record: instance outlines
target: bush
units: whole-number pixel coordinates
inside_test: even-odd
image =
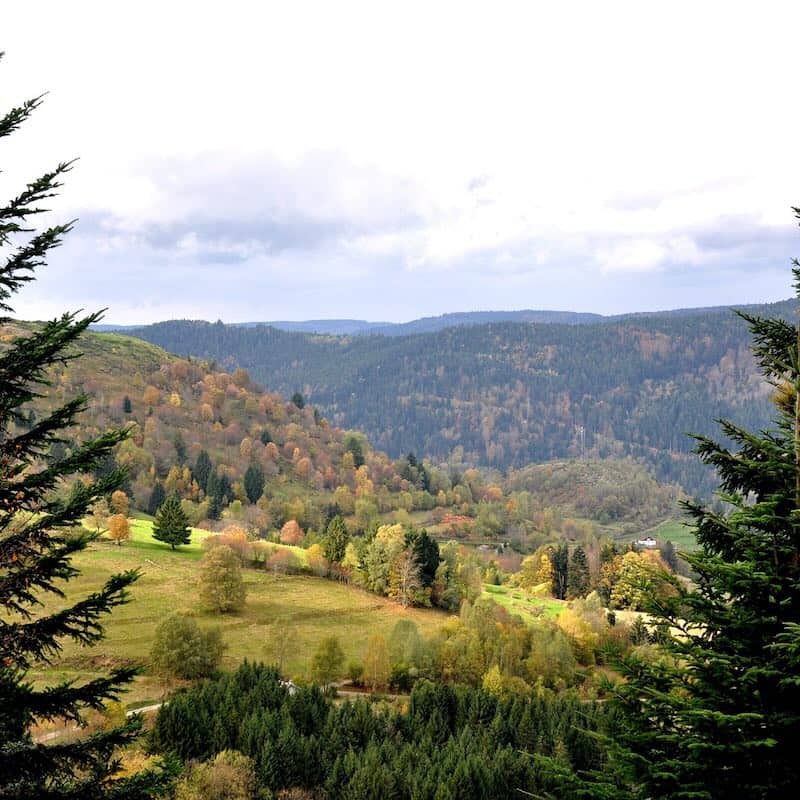
[[[252,549],[252,543],[248,541],[247,531],[243,528],[237,525],[229,525],[222,533],[206,537],[203,542],[203,548],[208,551],[219,546],[227,546],[235,553],[241,563],[245,563],[251,555]]]
[[[254,763],[252,759],[235,750],[223,750],[211,760],[191,766],[176,787],[175,800],[249,800],[256,796],[257,783]]]
[[[192,679],[206,677],[214,673],[219,665],[224,648],[219,629],[215,627],[202,632],[193,618],[179,614],[173,614],[161,622],[156,630],[154,643],[151,650],[151,664],[157,672],[179,678]]]
[[[364,665],[359,661],[354,660],[349,662],[347,669],[347,676],[351,683],[355,685],[359,685],[363,679],[364,671]]]

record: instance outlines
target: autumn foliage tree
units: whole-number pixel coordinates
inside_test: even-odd
[[[123,541],[127,540],[130,536],[130,528],[128,518],[122,514],[113,514],[108,521],[108,535],[116,544],[121,545]]]
[[[292,519],[286,522],[282,527],[280,533],[280,542],[287,545],[296,546],[302,542],[304,535],[302,529],[299,525],[296,520]]]
[[[208,551],[201,562],[199,584],[199,592],[202,603],[208,608],[220,613],[240,610],[245,604],[246,592],[239,560],[231,548],[226,545],[219,545]]]

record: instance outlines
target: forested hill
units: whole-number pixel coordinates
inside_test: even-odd
[[[285,393],[300,391],[335,424],[364,430],[376,446],[395,456],[411,450],[431,457],[506,467],[584,454],[593,457],[633,455],[653,463],[660,478],[679,481],[690,491],[708,490],[714,482],[689,453],[693,445],[684,432],[715,433],[714,418],[728,417],[751,428],[766,424],[771,414],[768,392],[753,364],[748,326],[727,308],[630,316],[584,325],[500,323],[449,328],[436,333],[396,337],[372,336],[335,337],[285,332],[264,325],[248,328],[189,321],[164,322],[136,330],[134,334],[173,352],[213,359],[226,368],[245,366],[256,380]],[[747,310],[791,317],[794,305],[786,302]]]

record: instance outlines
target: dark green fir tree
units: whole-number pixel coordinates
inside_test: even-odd
[[[190,543],[191,531],[188,522],[188,518],[181,506],[181,502],[177,494],[172,494],[166,499],[157,512],[153,526],[153,539],[169,544],[173,550],[179,545],[185,545]]]
[[[335,516],[330,522],[327,527],[323,545],[325,557],[330,563],[341,563],[344,558],[347,546],[350,540],[349,533],[341,516]]]
[[[553,591],[553,596],[559,599],[566,599],[569,576],[569,548],[567,542],[562,543],[552,548],[550,552],[550,557],[553,573],[552,581]]]
[[[101,709],[106,702],[117,699],[122,688],[131,681],[136,671],[124,666],[101,678],[42,685],[28,680],[28,670],[54,662],[67,640],[90,646],[102,639],[101,617],[128,600],[127,588],[139,577],[134,570],[110,576],[104,585],[86,597],[65,601],[64,585],[79,574],[72,557],[87,547],[94,537],[81,529],[81,521],[91,504],[120,486],[123,474],[113,469],[90,482],[74,481],[76,475],[90,476],[125,436],[123,431],[111,431],[64,450],[65,436],[86,406],[87,397],[78,397],[30,420],[30,403],[47,395],[49,369],[79,355],[75,343],[88,326],[101,318],[100,313],[82,317],[67,312],[58,319],[34,326],[20,326],[3,316],[4,333],[12,336],[0,345],[0,798],[141,798],[154,796],[162,777],[153,772],[119,778],[118,751],[136,737],[140,722],[133,720],[119,728],[38,744],[31,730],[44,721],[65,720],[80,725],[89,709]],[[38,231],[30,223],[43,210],[42,203],[55,195],[70,164],[62,164],[30,183],[0,210],[0,313],[11,312],[10,298],[29,280],[72,226],[63,224]],[[40,105],[40,98],[26,102],[0,118],[0,141],[16,131]],[[56,612],[46,603],[55,598]],[[73,488],[63,496],[68,480]]]
[[[259,500],[263,492],[265,484],[265,476],[263,471],[259,465],[255,464],[251,464],[247,469],[244,476],[244,486],[245,492],[249,501],[254,504]]]
[[[574,550],[570,559],[567,582],[567,595],[571,598],[575,598],[584,597],[589,590],[590,578],[589,568],[586,553],[582,546],[578,545]]]
[[[554,796],[720,800],[796,798],[800,782],[800,762],[797,751],[800,724],[800,328],[781,319],[766,319],[742,314],[754,337],[754,354],[766,379],[773,385],[778,413],[773,429],[753,433],[725,420],[720,425],[730,447],[705,437],[697,437],[700,460],[716,469],[725,511],[692,501],[685,505],[694,522],[699,549],[682,555],[697,575],[693,588],[686,588],[676,577],[664,574],[663,584],[650,594],[651,628],[660,645],[657,657],[631,656],[620,664],[625,679],[614,686],[612,704],[617,722],[608,733],[608,767],[583,781],[567,774]],[[794,262],[795,288],[800,299],[800,263]]]
[[[152,517],[156,514],[166,499],[166,493],[162,481],[156,481],[149,499],[147,511]]]
[[[193,476],[199,486],[204,492],[208,491],[209,480],[213,470],[212,464],[207,450],[201,450],[198,456],[193,472]]]

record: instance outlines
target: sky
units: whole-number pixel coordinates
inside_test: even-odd
[[[75,230],[15,301],[17,317],[42,319],[70,310],[108,308],[105,322],[125,324],[180,318],[237,321],[343,318],[402,321],[454,311],[536,308],[606,313],[779,300],[791,296],[791,257],[800,255],[800,230],[790,207],[800,205],[800,108],[796,65],[800,4],[793,2],[483,2],[164,2],[82,2],[17,3],[4,9],[0,29],[0,110],[47,91],[45,102],[22,130],[0,142],[0,195],[5,199],[58,161],[79,157],[46,222],[78,218]]]

